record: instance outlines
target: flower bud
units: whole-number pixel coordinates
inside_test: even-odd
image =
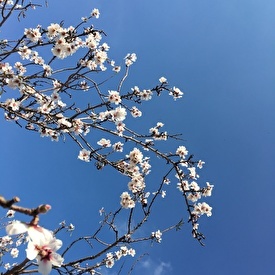
[[[44,213],[48,212],[51,208],[52,207],[48,204],[42,204],[44,205],[40,205],[38,208],[38,212],[40,213]]]

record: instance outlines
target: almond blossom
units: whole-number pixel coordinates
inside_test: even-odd
[[[124,120],[125,120],[127,114],[126,109],[120,106],[115,109],[110,111],[110,113],[112,117],[112,119],[116,122],[120,122]]]
[[[98,19],[100,14],[99,10],[95,8],[95,9],[92,10],[91,15],[91,16],[96,18],[97,19]]]
[[[97,142],[97,144],[105,148],[108,147],[112,146],[111,145],[111,141],[108,139],[103,138]]]
[[[63,258],[59,254],[55,253],[62,245],[62,241],[55,238],[52,232],[40,226],[36,225],[32,225],[15,220],[6,226],[6,230],[7,234],[12,235],[21,234],[27,232],[29,242],[26,251],[27,258],[30,260],[36,259],[38,263],[38,271],[43,275],[49,274],[52,268],[52,265],[60,267],[63,262]],[[18,257],[18,250],[14,248],[11,252],[12,257]]]
[[[17,258],[19,254],[19,250],[17,248],[13,248],[10,253],[13,258]]]
[[[36,259],[38,263],[38,272],[42,274],[43,275],[47,275],[51,272],[52,268],[52,265],[59,267],[61,266],[64,260],[56,251],[62,246],[62,241],[58,239],[57,239],[51,235],[52,236],[47,236],[47,238],[41,238],[34,241],[29,241],[28,246],[26,250],[27,257],[30,261]]]
[[[128,53],[124,59],[125,59],[125,63],[127,67],[131,66],[135,61],[136,63],[137,57],[135,53],[130,54]]]
[[[86,149],[83,149],[79,152],[78,159],[82,160],[86,162],[89,162],[90,161],[90,157],[91,151],[90,151]]]
[[[167,83],[167,79],[164,77],[162,77],[159,79],[160,83],[165,84],[163,83]]]
[[[121,104],[121,98],[118,92],[117,91],[109,90],[108,93],[109,93],[108,100],[112,103],[116,104],[117,106],[120,102]]]
[[[179,146],[177,150],[176,149],[176,154],[180,156],[180,157],[184,159],[187,154],[188,156],[188,152],[185,146]]]
[[[127,117],[127,111],[135,118],[141,117],[143,104],[152,99],[154,94],[158,96],[166,92],[176,100],[182,97],[184,93],[175,87],[168,88],[168,80],[164,77],[159,78],[159,82],[153,87],[140,89],[136,86],[130,90],[123,85],[131,66],[137,59],[136,53],[127,54],[125,58],[125,73],[120,80],[116,90],[103,87],[104,82],[98,84],[91,75],[96,72],[103,72],[110,66],[114,72],[120,72],[120,66],[116,66],[114,61],[109,58],[109,45],[102,41],[104,31],[97,30],[93,25],[83,26],[87,21],[99,17],[100,13],[98,9],[93,9],[89,16],[82,18],[83,22],[75,27],[63,28],[63,21],[59,24],[52,23],[47,27],[38,26],[34,28],[25,29],[23,38],[5,58],[5,49],[2,54],[3,60],[13,53],[19,54],[22,62],[15,62],[13,67],[8,63],[0,63],[3,90],[17,90],[20,96],[5,97],[2,104],[7,120],[17,120],[29,130],[33,130],[43,137],[49,137],[55,141],[69,137],[73,139],[79,147],[78,159],[96,164],[99,170],[106,164],[113,167],[123,175],[128,177],[128,192],[123,192],[120,196],[120,207],[110,222],[107,212],[102,207],[99,212],[104,218],[102,225],[109,224],[119,237],[120,232],[114,227],[114,221],[122,208],[131,210],[120,212],[129,213],[128,224],[129,233],[123,237],[121,242],[106,248],[106,253],[116,246],[121,248],[117,251],[107,253],[106,257],[88,271],[92,274],[100,274],[93,269],[105,265],[109,269],[123,256],[130,255],[135,257],[135,250],[127,247],[135,238],[135,232],[149,217],[151,207],[158,198],[169,196],[169,189],[163,191],[163,184],[170,184],[170,173],[175,172],[178,180],[177,187],[184,198],[193,228],[193,236],[199,240],[197,219],[203,215],[212,216],[212,207],[205,203],[196,203],[202,197],[211,196],[213,187],[209,182],[203,189],[195,181],[200,177],[195,170],[203,167],[204,161],[194,161],[191,154],[187,159],[188,152],[185,146],[180,146],[172,152],[168,147],[162,152],[158,146],[158,140],[164,141],[173,136],[162,130],[164,124],[159,122],[145,134],[139,134],[128,122],[131,118]],[[49,275],[54,265],[60,274],[64,272],[57,267],[63,268],[71,274],[84,274],[85,266],[75,260],[72,265],[73,270],[67,269],[71,263],[63,264],[64,259],[56,252],[62,245],[62,241],[56,238],[52,232],[40,226],[13,220],[5,227],[9,236],[24,233],[22,239],[17,240],[16,245],[28,241],[26,252],[28,261],[36,260],[39,272],[44,275]],[[154,160],[153,156],[164,160],[171,168],[170,172],[161,178],[159,188],[155,189],[155,185],[148,185],[146,176],[150,173]],[[87,51],[78,55],[77,60],[69,59],[68,64],[60,68],[55,64],[79,51]],[[149,233],[147,238],[160,243],[166,230]],[[54,55],[49,59],[42,59],[40,47],[49,46],[49,51]],[[141,205],[144,218],[136,228],[133,224],[139,222],[134,213],[139,211]],[[91,91],[90,101],[84,104],[75,99],[70,102],[71,98],[82,98],[81,93],[88,97]],[[112,141],[98,135],[96,131],[112,134]],[[1,243],[11,245],[13,239],[8,236],[2,237]],[[125,142],[125,150],[130,150],[127,155],[115,157],[118,152],[122,153],[124,144],[120,141]],[[13,247],[8,255],[17,258],[19,250]],[[31,272],[28,264],[21,271],[27,273]],[[64,227],[69,231],[74,231],[74,224]],[[87,135],[90,130],[96,134],[89,139]],[[158,191],[151,193],[154,197],[149,200],[151,189]],[[76,67],[69,65],[70,60],[76,63]],[[14,212],[10,212],[6,217],[13,217]],[[158,168],[155,173],[162,172],[162,168]],[[13,265],[4,265],[8,268]],[[34,68],[39,68],[37,73]]]
[[[152,232],[151,235],[152,239],[153,237],[159,244],[162,240],[162,237],[161,239],[162,235],[162,232],[159,230],[155,231],[157,232]]]
[[[181,92],[179,88],[174,87],[170,90],[169,95],[173,96],[174,100],[181,98],[183,94],[183,92]]]
[[[204,203],[199,203],[194,205],[194,211],[193,209],[192,214],[194,214],[200,216],[204,214],[206,214],[209,218],[212,214],[212,207],[210,207],[207,203],[203,202]]]
[[[121,198],[121,202],[120,203],[122,207],[127,209],[128,208],[133,208],[135,207],[135,203],[131,198],[130,194],[127,192],[123,192],[120,197]]]

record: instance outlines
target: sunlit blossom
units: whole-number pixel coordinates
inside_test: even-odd
[[[136,63],[137,57],[135,53],[131,53],[133,54],[127,54],[125,58],[124,57],[126,66],[131,66],[135,61]]]
[[[165,77],[161,77],[159,80],[161,84],[162,83],[163,85],[163,83],[167,83],[167,79]]]
[[[16,248],[12,248],[10,253],[13,258],[17,258],[19,254],[19,250]]]
[[[176,154],[180,156],[181,158],[185,158],[186,155],[188,155],[188,152],[185,146],[179,146],[176,151]]]
[[[97,142],[97,144],[103,147],[110,147],[111,145],[111,141],[108,139],[103,138]]]
[[[89,162],[90,161],[90,157],[91,151],[90,151],[86,149],[83,149],[79,152],[78,159],[82,160],[86,162]]]
[[[93,17],[94,17],[98,19],[100,14],[99,10],[95,8],[95,9],[92,10],[91,15]]]
[[[142,112],[135,106],[134,105],[131,109],[131,112],[132,116],[136,118],[137,117],[141,117],[142,116]]]
[[[143,154],[142,153],[138,148],[134,148],[130,153],[128,156],[130,160],[130,164],[133,165],[135,165],[141,162],[143,158]]]
[[[108,100],[112,103],[116,104],[117,106],[120,102],[121,104],[121,98],[118,92],[116,91],[109,90],[108,93],[109,93]]]
[[[34,41],[34,43],[39,41],[41,38],[41,33],[39,29],[40,28],[32,28],[28,29],[25,29],[25,32],[24,33],[28,39],[30,39],[33,43]]]
[[[115,109],[110,111],[110,113],[112,117],[113,120],[116,121],[121,121],[125,120],[127,114],[126,109],[120,106]]]
[[[114,143],[112,147],[113,147],[114,151],[118,152],[122,152],[123,150],[123,143],[119,142],[115,142],[117,143]]]
[[[174,87],[170,90],[169,95],[173,96],[174,100],[181,98],[183,94],[183,92],[181,92],[179,88]]]
[[[206,185],[206,187],[202,189],[202,196],[203,196],[207,197],[212,195],[212,192],[214,185],[212,185],[208,182],[206,182],[207,187]]]
[[[59,267],[61,266],[64,260],[60,255],[55,252],[62,246],[62,241],[57,239],[51,235],[46,238],[36,239],[34,242],[33,240],[29,241],[28,246],[26,250],[27,258],[30,260],[36,259],[38,263],[38,271],[43,275],[47,275],[51,272],[52,268],[52,265]]]
[[[152,88],[140,88],[136,86],[130,90],[126,85],[122,85],[128,74],[129,68],[137,59],[136,53],[128,53],[124,59],[124,64],[125,75],[121,77],[119,84],[111,86],[113,90],[103,89],[104,79],[96,83],[91,76],[110,68],[115,72],[119,72],[121,67],[108,56],[110,47],[107,43],[101,41],[105,33],[96,29],[93,25],[84,23],[99,17],[100,13],[98,9],[94,9],[87,17],[83,17],[81,23],[75,27],[71,26],[67,28],[63,27],[63,21],[59,24],[53,23],[46,27],[26,28],[22,40],[12,51],[17,52],[22,62],[15,62],[13,66],[8,63],[0,63],[0,72],[3,77],[3,91],[8,87],[11,92],[20,94],[7,99],[4,104],[5,116],[8,120],[14,120],[21,126],[17,120],[26,120],[21,124],[29,130],[39,133],[41,137],[50,137],[54,142],[69,136],[82,148],[78,154],[78,159],[89,163],[93,159],[106,161],[128,178],[124,186],[128,191],[122,192],[119,199],[121,207],[132,213],[135,206],[139,206],[144,213],[149,212],[154,200],[159,197],[166,198],[166,190],[161,189],[171,182],[166,176],[175,173],[177,180],[175,184],[184,198],[191,215],[193,230],[198,230],[197,220],[201,215],[212,216],[212,207],[204,202],[197,202],[202,197],[212,196],[213,185],[207,182],[205,187],[201,188],[197,182],[198,176],[196,169],[201,169],[205,162],[201,160],[186,159],[188,151],[184,145],[172,150],[165,146],[166,153],[162,153],[157,146],[159,140],[166,141],[168,137],[174,137],[162,129],[163,123],[159,122],[144,133],[136,133],[128,124],[133,118],[126,119],[127,111],[135,118],[141,117],[143,105],[153,98],[153,94],[160,95],[162,91],[167,92],[176,100],[182,97],[183,93],[180,89],[175,87],[169,88],[166,77],[160,77],[158,83]],[[42,275],[47,275],[52,271],[52,266],[61,267],[64,260],[56,251],[62,246],[62,241],[56,238],[52,232],[42,227],[14,220],[5,227],[8,235],[23,235],[15,238],[8,236],[1,237],[1,245],[11,245],[8,251],[10,257],[17,258],[19,251],[16,247],[28,241],[26,252],[29,260],[37,260],[38,270]],[[127,255],[134,257],[136,253],[134,249],[129,247],[134,238],[131,231],[123,241],[110,248],[119,250],[107,253],[98,265],[111,268],[117,260]],[[151,170],[151,164],[155,162],[145,155],[150,152],[165,160],[172,165],[171,171],[161,178],[159,187],[147,183],[147,176]],[[77,61],[69,58],[64,68],[56,65],[59,61],[76,53],[80,48],[85,52],[78,55],[83,58]],[[146,238],[160,243],[164,232],[157,230]],[[45,46],[51,47],[52,56],[41,57],[40,47]],[[110,140],[97,135],[96,130],[101,130],[107,137],[112,136],[112,141],[119,138],[126,144],[119,141],[112,144]],[[72,96],[87,97],[89,102],[69,102]],[[60,225],[68,231],[73,231],[76,227],[72,224],[66,225],[64,220]],[[74,264],[75,272],[84,271],[83,263]],[[103,217],[103,223],[108,216],[103,207],[98,211]],[[89,141],[85,136],[91,130],[95,134]],[[136,226],[129,218],[128,223],[129,231]],[[14,210],[9,210],[6,216],[10,218],[14,216]],[[157,190],[151,200],[147,199],[153,190]],[[121,154],[124,145],[128,151],[127,155]],[[7,270],[12,264],[2,264]],[[158,166],[156,173],[161,172],[162,166]],[[92,275],[98,271],[88,270]],[[131,141],[134,147],[128,146]],[[37,72],[32,68],[39,68]],[[12,3],[8,0],[6,4]]]
[[[212,207],[210,207],[207,203],[203,202],[204,203],[199,203],[194,205],[194,209],[192,213],[193,213],[200,216],[201,215],[206,214],[209,218],[212,214]]]
[[[199,159],[197,166],[199,169],[203,169],[202,168],[205,163],[204,161],[200,160]]]
[[[162,240],[162,232],[159,230],[155,231],[157,232],[152,232],[151,234],[152,238],[154,238],[159,244]]]
[[[129,193],[127,192],[123,192],[120,197],[121,199],[120,203],[122,207],[128,209],[126,208],[131,208],[135,207],[135,203],[132,199]]]

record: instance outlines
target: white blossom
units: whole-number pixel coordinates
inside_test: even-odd
[[[116,91],[109,90],[108,93],[109,93],[108,100],[112,103],[116,104],[117,106],[120,102],[121,104],[121,98],[118,92]]]
[[[191,212],[194,214],[200,216],[204,214],[206,214],[209,218],[212,214],[212,207],[210,207],[207,203],[203,202],[204,203],[199,203],[194,205],[194,210]]]
[[[123,150],[123,143],[119,142],[117,142],[112,145],[114,146],[112,146],[114,151],[118,152],[122,152]]]
[[[142,152],[137,148],[134,148],[127,157],[129,157],[130,161],[130,165],[135,165],[142,162],[143,156]]]
[[[98,19],[100,14],[99,10],[95,8],[95,9],[92,10],[91,15],[91,16],[96,18],[97,19]]]
[[[181,90],[175,87],[174,87],[170,90],[169,95],[173,96],[174,100],[181,98],[183,94],[183,92],[179,91]]]
[[[203,169],[202,168],[205,163],[204,161],[200,160],[199,159],[197,166],[199,169]]]
[[[151,235],[159,244],[162,240],[162,237],[161,239],[162,235],[162,232],[159,230],[155,231],[157,232],[152,232]]]
[[[120,197],[121,199],[120,203],[122,207],[128,209],[126,208],[131,208],[135,207],[135,203],[131,198],[130,194],[127,192],[123,192]]]
[[[39,41],[41,38],[41,34],[39,28],[31,28],[29,29],[25,29],[25,32],[24,33],[28,39],[30,39],[33,43],[34,41],[34,43]]]
[[[131,109],[131,112],[132,116],[136,118],[137,117],[141,117],[142,116],[142,112],[135,106],[134,105]]]
[[[176,151],[176,154],[180,156],[180,157],[184,159],[187,154],[188,156],[188,152],[185,146],[179,146]]]
[[[137,57],[135,53],[130,54],[128,53],[124,59],[125,59],[125,63],[127,67],[130,66],[131,66],[135,61],[136,63]]]
[[[213,195],[212,194],[212,192],[214,185],[212,185],[208,182],[206,182],[207,187],[203,188],[202,191],[202,196],[206,196],[205,197]]]
[[[126,109],[120,106],[116,108],[117,109],[112,110],[109,112],[111,115],[113,120],[116,121],[120,121],[118,122],[125,120],[127,114]]]
[[[10,253],[13,258],[17,258],[19,254],[19,250],[16,248],[12,248],[10,252]]]
[[[111,141],[108,139],[103,138],[97,142],[97,144],[105,148],[106,147],[110,147],[111,145]]]
[[[167,83],[167,79],[165,77],[161,77],[159,80],[159,82],[163,84],[163,83]]]
[[[86,162],[89,162],[90,161],[90,157],[91,151],[90,151],[86,149],[83,149],[79,152],[78,159],[82,160]]]
[[[38,271],[43,275],[47,275],[51,272],[52,268],[52,265],[59,267],[61,266],[64,260],[60,255],[55,252],[62,246],[62,241],[57,239],[51,235],[52,236],[47,236],[47,238],[43,238],[29,241],[28,246],[26,250],[27,258],[30,260],[36,259],[38,263]]]

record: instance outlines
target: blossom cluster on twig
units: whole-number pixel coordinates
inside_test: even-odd
[[[74,226],[61,223],[58,229],[51,231],[39,225],[39,215],[48,212],[50,205],[42,205],[33,209],[18,207],[16,198],[8,201],[1,197],[0,206],[8,209],[7,217],[12,218],[16,211],[33,217],[30,222],[14,220],[6,225],[6,236],[1,238],[1,250],[3,254],[9,252],[13,258],[18,257],[19,249],[11,246],[11,236],[17,235],[18,247],[27,243],[26,258],[21,264],[3,264],[6,270],[5,275],[24,273],[24,270],[34,270],[46,275],[53,269],[61,273],[74,274],[88,273],[101,275],[100,270],[103,266],[110,268],[124,256],[136,256],[136,250],[131,246],[136,243],[150,240],[161,244],[164,232],[174,229],[179,230],[183,223],[182,219],[175,225],[149,232],[146,236],[137,238],[135,234],[153,214],[151,212],[157,200],[165,201],[167,193],[165,186],[174,184],[182,198],[187,211],[193,237],[203,244],[204,235],[199,231],[199,219],[204,215],[208,217],[212,215],[212,207],[200,199],[212,196],[213,185],[207,182],[205,187],[200,187],[198,170],[203,168],[204,161],[195,159],[183,144],[174,149],[163,151],[158,148],[159,142],[168,142],[172,140],[181,140],[178,134],[167,133],[161,121],[142,133],[136,131],[129,118],[137,120],[144,115],[141,103],[147,103],[156,97],[166,94],[175,101],[183,97],[183,92],[175,86],[170,86],[168,80],[163,76],[159,78],[155,86],[148,88],[140,88],[135,84],[128,90],[124,84],[127,79],[131,67],[137,60],[136,53],[128,53],[119,65],[109,57],[110,46],[104,40],[105,32],[94,27],[90,22],[100,17],[99,9],[93,9],[88,17],[82,17],[78,25],[65,27],[63,22],[51,24],[45,27],[40,25],[24,30],[21,38],[15,40],[7,39],[0,41],[0,82],[1,92],[0,109],[4,110],[5,120],[14,122],[21,127],[57,142],[61,139],[71,138],[79,148],[77,158],[82,161],[95,164],[98,170],[110,166],[128,179],[128,184],[117,200],[118,209],[107,213],[103,207],[100,211],[103,219],[94,234],[76,239],[59,255],[56,251],[62,247],[62,241],[55,236],[64,228],[70,232],[74,230]],[[23,18],[28,8],[36,8],[34,4],[17,1],[0,1],[0,7],[2,11],[0,27],[16,12]],[[81,241],[89,245],[97,243],[98,250],[95,254],[66,262],[66,253]],[[167,164],[159,183],[149,189],[147,185],[148,176],[153,169],[152,157]],[[121,215],[128,222],[123,233],[119,231],[116,222]],[[100,234],[107,226],[111,231],[113,241],[108,241]],[[85,95],[89,94],[91,100],[84,102],[77,98],[80,93]],[[110,88],[105,88],[106,82],[119,78],[116,84],[112,83]]]

